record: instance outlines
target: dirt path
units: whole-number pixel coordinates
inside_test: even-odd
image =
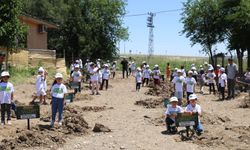
[[[140,106],[134,105],[135,101],[145,99],[151,97],[145,95],[147,88],[143,88],[140,92],[135,92],[135,87],[134,83],[132,79],[118,79],[110,81],[113,87],[107,91],[103,91],[101,96],[94,96],[92,101],[75,103],[75,105],[86,106],[104,106],[113,107],[114,109],[104,111],[96,113],[88,113],[84,116],[92,128],[95,123],[101,123],[109,127],[113,132],[104,134],[100,133],[101,134],[91,133],[90,135],[82,137],[78,137],[67,142],[63,148],[64,149],[72,149],[73,147],[77,149],[99,150],[112,149],[143,149],[147,150],[158,149],[164,149],[168,147],[174,147],[177,149],[199,149],[196,145],[188,143],[176,143],[173,137],[171,136],[162,135],[160,132],[166,129],[162,126],[156,126],[149,122],[144,116],[148,116],[154,118],[158,118],[162,116],[164,109],[146,109]]]

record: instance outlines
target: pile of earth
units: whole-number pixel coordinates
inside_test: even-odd
[[[112,107],[107,108],[106,106],[84,106],[80,108],[82,109],[80,110],[85,111],[89,111],[98,112],[103,111],[107,109],[115,109]]]
[[[171,97],[171,96],[173,92],[172,90],[171,92],[171,86],[170,82],[162,82],[161,81],[160,86],[157,86],[155,87],[153,82],[150,82],[149,85],[149,90],[144,94],[148,95],[157,96],[167,97]]]
[[[153,118],[150,117],[145,115],[144,118],[144,120],[148,121],[149,123],[154,125],[155,126],[165,126],[165,117],[163,114],[161,117]]]
[[[246,98],[243,98],[239,106],[241,108],[250,108],[250,95],[246,96],[244,97]]]
[[[149,98],[148,99],[136,101],[135,104],[136,105],[140,105],[145,107],[146,108],[152,108],[163,107],[164,103],[163,105],[163,99],[161,98],[157,99]]]
[[[196,136],[192,141],[194,143],[207,148],[207,147],[221,149],[235,149],[233,148],[242,149],[250,149],[250,126],[239,126],[229,127],[225,127],[219,126],[221,127],[211,127],[214,129],[212,129],[208,132],[206,132],[200,136]]]
[[[91,100],[94,98],[92,97],[88,94],[81,94],[77,93],[74,98],[74,101],[78,101]]]
[[[201,120],[202,124],[207,125],[221,125],[227,122],[231,121],[231,119],[229,117],[225,116],[217,115],[210,113],[204,112],[203,110]]]

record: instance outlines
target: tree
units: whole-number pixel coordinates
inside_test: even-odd
[[[22,46],[26,37],[26,28],[20,22],[18,18],[21,12],[22,2],[21,4],[20,0],[1,0],[0,3],[0,46],[2,46],[6,48],[7,50],[6,67],[7,69],[7,65],[8,57],[9,52],[14,52],[12,51],[17,49],[17,48]]]
[[[213,56],[215,52],[215,50],[213,50],[213,45],[217,44],[218,42],[222,42],[224,38],[223,39],[224,34],[223,33],[224,29],[220,21],[221,15],[219,9],[218,0],[188,0],[184,5],[184,11],[182,14],[181,22],[184,24],[184,28],[181,32],[186,35],[187,38],[190,38],[192,45],[199,44],[203,47],[203,52],[204,52],[209,55],[212,65],[215,65]]]

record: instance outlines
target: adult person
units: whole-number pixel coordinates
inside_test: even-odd
[[[171,68],[170,63],[167,63],[167,68],[166,66],[165,73],[166,75],[168,80],[172,79],[171,78]]]
[[[126,76],[128,79],[128,60],[127,62],[126,58],[122,58],[124,59],[121,61],[122,68],[123,80],[125,77],[125,73],[126,71]]]
[[[227,77],[228,91],[228,95],[227,99],[231,99],[232,97],[234,100],[235,94],[235,85],[236,77],[238,73],[238,67],[234,62],[232,58],[229,58],[228,60],[227,71],[227,75],[228,79]]]

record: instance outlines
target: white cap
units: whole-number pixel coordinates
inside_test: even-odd
[[[146,64],[146,68],[149,68],[151,66],[147,65]]]
[[[177,73],[180,73],[183,72],[179,69],[178,68]]]
[[[204,70],[204,68],[200,68],[200,70]]]
[[[102,59],[97,59],[97,61],[100,61]]]
[[[77,63],[80,61],[78,60],[74,61]]]
[[[60,73],[56,73],[55,78],[63,78],[63,75]]]
[[[200,68],[204,67],[202,66],[204,65],[200,65]]]
[[[220,71],[225,72],[225,68],[221,67],[220,70]]]
[[[147,62],[145,61],[142,62],[143,64]]]
[[[214,69],[212,68],[207,69],[210,71],[211,71]]]
[[[192,94],[189,96],[189,100],[196,100],[197,98],[198,97],[194,94]]]
[[[170,102],[178,102],[178,98],[176,97],[171,97],[170,100]]]
[[[196,70],[196,67],[192,67],[191,70]]]
[[[138,69],[136,70],[141,71],[141,68],[139,67],[136,68]]]
[[[209,63],[205,62],[203,63],[206,65]]]
[[[44,72],[44,71],[43,67],[39,67],[38,72]]]
[[[217,66],[217,67],[221,67],[218,63]]]
[[[78,65],[73,66],[76,68],[77,68],[81,67]]]
[[[104,67],[108,67],[108,64],[104,64]]]
[[[179,69],[177,68],[173,69],[176,71]]]
[[[157,65],[156,63],[155,67],[159,67],[158,63]]]
[[[188,74],[193,74],[193,71],[189,70],[191,71],[188,71]]]
[[[1,74],[1,77],[8,76],[10,76],[9,72],[5,71],[4,70]]]

